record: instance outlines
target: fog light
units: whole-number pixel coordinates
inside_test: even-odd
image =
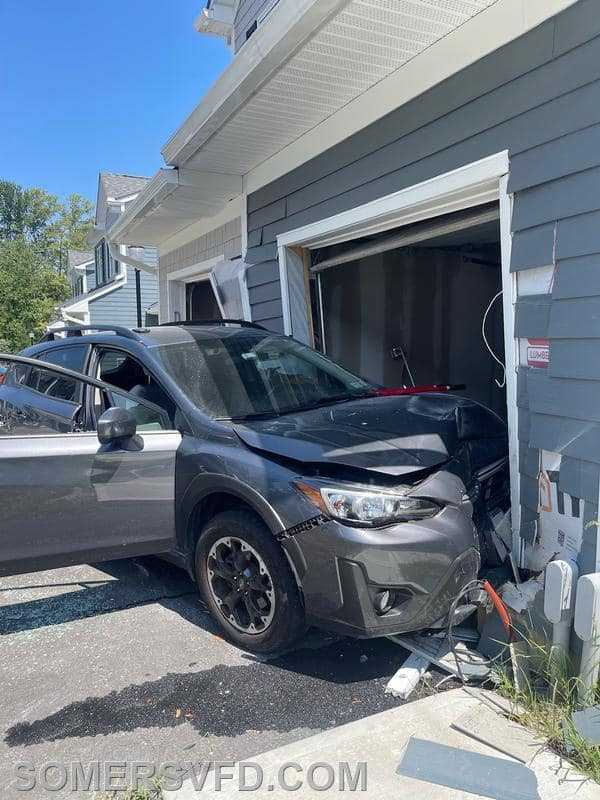
[[[375,610],[378,615],[384,615],[392,609],[395,603],[396,597],[395,592],[388,590],[380,591],[375,595],[374,604]]]

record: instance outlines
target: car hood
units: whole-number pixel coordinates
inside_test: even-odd
[[[245,444],[254,449],[303,463],[338,465],[397,476],[434,468],[451,460],[463,446],[469,446],[482,466],[506,455],[506,427],[499,417],[482,405],[464,398],[443,394],[425,394],[402,397],[374,397],[282,416],[273,420],[246,422],[233,427]]]

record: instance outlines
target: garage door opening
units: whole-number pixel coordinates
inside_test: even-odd
[[[504,374],[504,329],[503,322],[500,214],[498,202],[447,215],[373,236],[311,250],[309,268],[312,318],[315,346],[356,373],[385,386],[402,386],[440,384],[465,385],[458,393],[481,402],[506,418],[507,409]]]
[[[211,281],[207,279],[193,282],[186,284],[186,295],[187,319],[203,321],[210,320],[218,320],[222,318],[221,311]]]

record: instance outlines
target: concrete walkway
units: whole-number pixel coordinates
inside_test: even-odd
[[[406,704],[265,753],[249,762],[245,777],[246,786],[253,786],[260,772],[254,765],[258,765],[263,774],[262,787],[253,791],[239,791],[239,765],[221,769],[222,782],[220,791],[215,790],[215,774],[211,773],[206,780],[202,793],[188,781],[179,792],[166,794],[167,800],[194,800],[199,797],[251,797],[257,800],[291,795],[309,800],[325,797],[363,797],[400,800],[474,800],[481,797],[531,797],[530,788],[511,781],[510,774],[526,769],[524,765],[450,727],[469,715],[483,714],[490,709],[461,688]],[[402,776],[397,771],[411,737],[506,761],[506,784],[492,787],[491,794],[481,795]],[[585,779],[516,725],[515,733],[522,742],[524,737],[530,747],[531,757],[526,760],[535,777],[529,776],[540,800],[600,800],[600,786]],[[366,791],[352,790],[347,779],[341,789],[340,762],[347,763],[355,776],[358,763],[366,762]],[[312,788],[307,784],[311,766],[318,763],[333,766],[336,780],[330,790],[323,791],[322,787],[329,781],[327,768],[315,768],[311,778],[319,788]],[[278,779],[282,765],[286,765],[285,782],[288,787],[302,781],[302,787],[291,793]]]

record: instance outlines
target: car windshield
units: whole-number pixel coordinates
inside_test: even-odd
[[[269,417],[341,402],[366,395],[372,390],[373,386],[315,351],[293,340],[276,335],[252,331],[237,332],[233,335],[225,334],[213,337],[195,336],[194,341],[159,346],[155,351],[168,372],[194,404],[214,418],[238,421]]]

